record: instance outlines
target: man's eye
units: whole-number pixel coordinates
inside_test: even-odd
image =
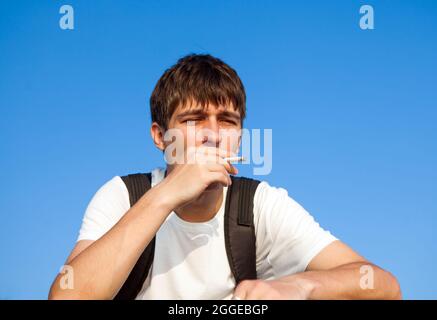
[[[193,122],[201,121],[203,119],[199,118],[188,118],[190,119],[185,119],[181,122],[185,122],[184,123],[192,121]]]
[[[235,125],[236,125],[238,124],[234,121],[229,119],[223,119],[222,122],[224,122],[228,124]]]

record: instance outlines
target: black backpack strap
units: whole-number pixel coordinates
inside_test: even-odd
[[[232,184],[228,189],[226,198],[224,226],[226,250],[231,270],[236,280],[237,284],[243,280],[248,279],[256,279],[256,239],[253,220],[253,201],[256,189],[260,181],[247,178],[231,176]],[[155,236],[140,257],[120,290],[114,299],[119,300],[133,300],[138,295],[147,276],[150,268],[153,262],[155,245]],[[134,174],[121,177],[129,192],[130,205],[133,206],[141,197],[146,192],[151,188],[151,174]]]
[[[116,300],[134,300],[140,291],[149,271],[153,261],[155,245],[155,237],[154,237],[139,258],[122,287],[114,298]],[[129,197],[131,208],[151,187],[151,173],[144,174],[138,173],[136,174],[131,174],[121,177],[129,192]]]
[[[226,250],[230,267],[237,284],[243,280],[257,279],[256,266],[256,238],[253,219],[253,203],[255,192],[260,181],[248,178],[231,176],[232,183],[228,188],[226,200],[224,226]]]

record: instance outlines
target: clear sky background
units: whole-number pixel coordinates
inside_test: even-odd
[[[156,82],[166,68],[187,53],[210,53],[221,58],[237,70],[248,91],[246,128],[271,128],[273,132],[273,169],[270,175],[261,178],[273,185],[283,187],[327,229],[373,262],[389,270],[399,278],[405,299],[437,299],[437,243],[435,235],[437,224],[437,1],[295,1],[182,1],[8,1],[0,0],[0,215],[0,299],[45,299],[53,279],[74,245],[86,206],[98,188],[115,175],[146,171],[164,164],[161,153],[152,145],[149,133],[150,118],[148,100]],[[359,9],[362,4],[372,4],[375,11],[375,30],[361,30]],[[59,9],[65,3],[74,7],[75,30],[61,30]],[[252,167],[240,165],[242,175],[252,176]]]

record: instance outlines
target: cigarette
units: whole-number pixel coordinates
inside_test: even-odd
[[[245,158],[242,156],[236,156],[234,157],[228,157],[224,158],[225,161],[232,162],[241,162],[245,161]]]

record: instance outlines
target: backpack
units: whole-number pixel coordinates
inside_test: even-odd
[[[232,184],[228,187],[225,204],[224,225],[225,245],[230,268],[237,284],[244,280],[257,279],[256,268],[256,239],[253,218],[253,201],[255,192],[260,181],[248,178],[231,176]],[[154,237],[143,251],[128,277],[114,299],[117,300],[131,300],[135,299],[141,289],[153,262],[156,236]],[[130,205],[133,206],[151,187],[151,173],[136,173],[121,177],[129,192]]]

